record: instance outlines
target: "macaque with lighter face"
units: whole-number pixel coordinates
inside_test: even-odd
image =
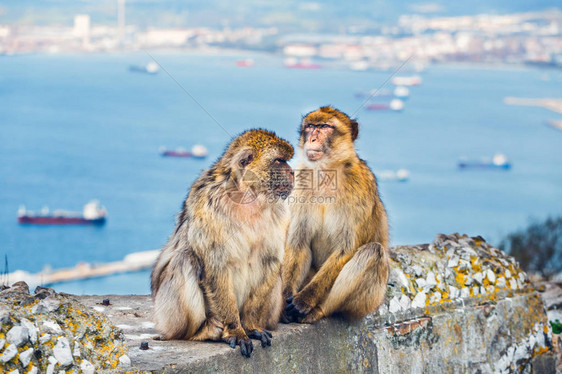
[[[282,322],[293,322],[312,323],[335,312],[351,318],[359,318],[374,311],[384,299],[389,270],[388,265],[388,226],[386,212],[378,193],[376,178],[364,161],[357,156],[353,143],[358,135],[358,123],[333,107],[323,107],[304,116],[300,127],[299,156],[294,190],[291,196],[291,217],[283,267],[283,294],[287,304],[282,315]]]

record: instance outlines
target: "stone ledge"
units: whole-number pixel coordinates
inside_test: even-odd
[[[263,371],[272,373],[303,372],[361,372],[372,373],[471,372],[491,373],[530,372],[550,373],[556,371],[556,359],[552,347],[552,335],[543,301],[515,260],[487,244],[483,239],[454,234],[437,236],[434,242],[427,245],[398,247],[393,250],[390,262],[391,269],[386,300],[377,312],[358,321],[347,321],[336,317],[323,320],[314,325],[283,325],[275,332],[272,346],[262,349],[257,343],[252,358],[246,359],[223,343],[157,340],[151,317],[153,307],[150,296],[77,296],[58,294],[49,289],[38,289],[33,296],[22,282],[0,292],[0,319],[2,323],[0,334],[0,372],[12,370],[58,372],[62,370],[80,370],[86,372],[182,373],[247,372]],[[546,304],[555,309],[562,293],[552,290],[542,295],[552,295]],[[47,339],[47,326],[59,326],[53,339]],[[148,350],[140,349],[142,342],[148,342]]]
[[[104,314],[123,331],[132,363],[131,371],[177,373],[184,372],[203,373],[235,371],[248,372],[258,370],[275,373],[297,372],[380,372],[384,373],[455,372],[514,372],[534,370],[543,373],[555,372],[556,360],[552,351],[552,336],[543,302],[515,260],[489,245],[480,237],[474,238],[456,234],[439,236],[429,245],[396,247],[392,253],[391,272],[386,300],[378,312],[359,321],[352,322],[336,318],[323,320],[314,325],[281,325],[274,335],[272,346],[263,349],[257,345],[251,359],[246,359],[225,344],[152,340],[157,335],[150,320],[152,305],[150,296],[81,296],[79,300]],[[112,305],[105,307],[98,305],[105,298],[110,298]],[[149,341],[149,350],[139,348],[142,341]]]
[[[515,372],[533,369],[542,373],[555,372],[556,361],[551,351],[550,332],[539,293],[533,292],[514,296],[491,303],[480,304],[476,301],[454,304],[440,310],[413,309],[406,320],[388,325],[381,316],[369,316],[359,321],[350,322],[339,318],[331,318],[312,325],[282,325],[274,334],[272,346],[264,349],[256,343],[251,359],[243,358],[238,352],[221,343],[206,343],[183,341],[166,341],[152,340],[157,335],[150,320],[152,306],[150,296],[82,296],[77,298],[83,303],[98,309],[123,330],[132,364],[130,372],[184,373],[253,372],[283,373],[326,372],[405,373],[438,372]],[[101,310],[99,304],[105,298],[109,298],[113,304]],[[141,341],[149,341],[149,350],[140,350]]]

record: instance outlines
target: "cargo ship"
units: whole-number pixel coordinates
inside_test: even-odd
[[[252,59],[243,59],[245,60],[240,60],[236,61],[236,66],[239,67],[252,67],[254,64],[254,60]]]
[[[458,167],[461,169],[468,169],[472,168],[485,169],[499,169],[508,170],[511,168],[511,164],[505,155],[498,153],[491,158],[487,157],[482,158],[479,160],[471,160],[461,159],[458,163]]]
[[[390,110],[398,112],[403,110],[404,106],[404,102],[398,99],[394,99],[387,103],[373,103],[367,106],[366,109],[369,110]]]
[[[410,173],[409,170],[405,169],[399,169],[395,171],[393,170],[384,170],[380,172],[376,173],[377,179],[381,181],[393,181],[404,182],[408,181],[410,177]]]
[[[373,90],[369,92],[357,92],[353,95],[357,98],[367,98],[372,99],[383,98],[387,98],[392,97],[393,93],[391,91],[387,90]]]
[[[154,62],[150,62],[144,66],[139,66],[133,65],[129,67],[129,71],[131,72],[144,73],[153,75],[158,73],[158,72],[160,68],[158,64]]]
[[[194,145],[190,152],[185,149],[180,147],[174,150],[170,150],[165,147],[160,147],[159,151],[162,157],[168,157],[190,158],[203,159],[207,156],[207,150],[204,146],[200,145]]]
[[[62,210],[56,210],[51,213],[47,207],[45,207],[39,212],[28,211],[24,206],[21,206],[18,211],[18,222],[21,224],[57,225],[101,225],[105,224],[107,213],[104,207],[100,207],[98,200],[92,200],[85,205],[82,212],[73,212]]]
[[[421,85],[422,81],[421,77],[419,76],[397,76],[392,79],[392,84],[398,86],[416,86]]]
[[[313,63],[310,59],[303,59],[299,61],[298,59],[291,58],[287,58],[284,62],[285,67],[295,69],[321,69],[322,67],[321,65],[317,63]]]

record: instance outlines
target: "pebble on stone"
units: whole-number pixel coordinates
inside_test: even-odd
[[[0,357],[0,362],[2,363],[6,363],[13,359],[17,354],[18,353],[17,346],[14,344],[9,344],[5,349]]]
[[[44,321],[42,325],[43,329],[44,330],[48,333],[53,334],[61,334],[62,332],[62,330],[59,324],[55,321],[51,321],[47,320],[49,321]]]
[[[42,344],[50,340],[51,339],[51,335],[47,333],[46,333],[40,337],[39,340],[41,344]]]
[[[131,366],[131,362],[130,358],[126,355],[122,355],[124,356],[119,357],[119,365],[123,367],[127,367]]]
[[[29,339],[32,343],[36,343],[38,338],[38,330],[36,326],[26,318],[22,318],[21,321],[22,326],[24,326],[28,331]]]
[[[24,351],[19,354],[19,359],[23,366],[24,367],[26,367],[29,363],[31,361],[32,355],[34,352],[33,348],[30,348]]]
[[[411,306],[413,308],[420,308],[425,307],[427,298],[426,293],[422,291],[415,295],[414,300],[413,299]]]
[[[22,326],[15,326],[10,329],[6,335],[6,338],[7,342],[15,345],[19,347],[20,346],[27,342],[29,338],[29,333],[28,329]]]
[[[84,374],[94,374],[95,372],[95,368],[93,364],[86,360],[82,360],[81,365],[80,363],[80,368]]]
[[[494,273],[491,269],[487,269],[486,272],[486,276],[488,280],[492,283],[495,283],[496,279],[496,277]]]
[[[57,343],[53,349],[53,353],[56,359],[60,364],[61,366],[65,367],[70,365],[73,363],[73,359],[71,350],[69,342],[66,337],[61,337],[57,339]]]

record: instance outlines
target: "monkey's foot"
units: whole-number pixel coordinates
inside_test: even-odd
[[[295,320],[299,320],[305,317],[313,308],[313,307],[309,305],[300,298],[298,294],[296,296],[287,298],[286,301],[289,304],[285,308],[284,313],[290,318]]]
[[[223,330],[223,324],[215,318],[207,319],[197,332],[190,340],[199,341],[211,340],[214,341],[220,341]]]
[[[248,336],[252,339],[260,340],[263,348],[267,346],[271,346],[271,343],[272,335],[269,331],[260,329],[256,329],[248,331]]]
[[[239,328],[241,329],[226,331],[224,332],[222,338],[225,343],[229,344],[231,348],[235,348],[238,344],[240,347],[240,351],[243,356],[250,358],[253,350],[253,344],[249,337],[246,334],[243,329]]]
[[[311,310],[311,312],[299,320],[298,322],[307,324],[311,324],[314,323],[319,320],[325,316],[323,312],[319,306],[318,306]]]

